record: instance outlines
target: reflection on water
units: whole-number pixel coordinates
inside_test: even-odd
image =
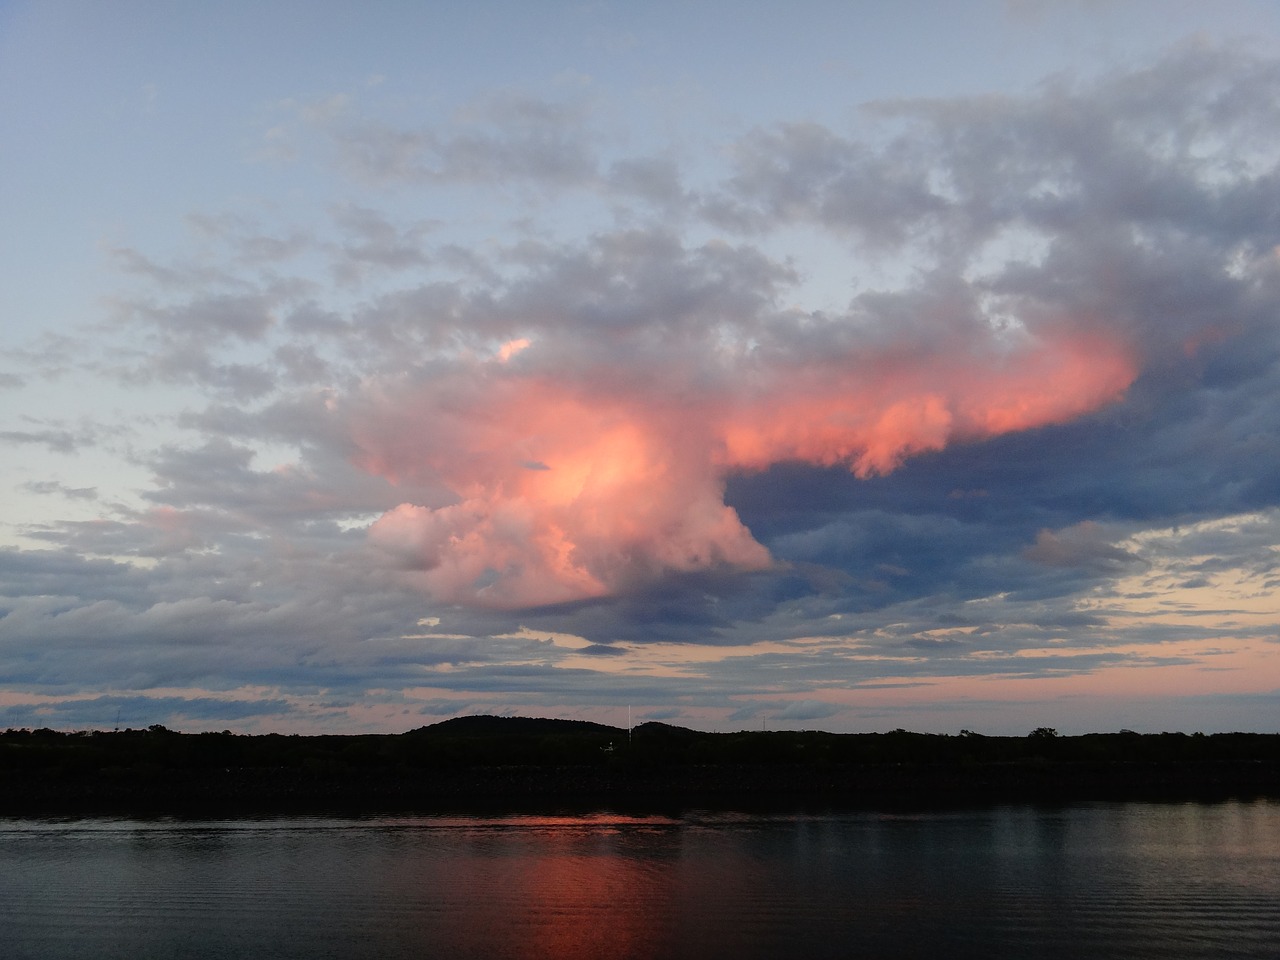
[[[1115,804],[1052,809],[1025,807],[910,815],[755,816],[694,813],[675,818],[614,816],[240,820],[234,821],[0,820],[0,955],[13,958],[128,957],[462,958],[827,957],[1275,957],[1280,939],[1280,803],[1260,802],[1199,805]]]

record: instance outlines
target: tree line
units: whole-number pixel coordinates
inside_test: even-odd
[[[1022,736],[986,736],[966,730],[957,735],[917,733],[899,729],[882,733],[836,734],[819,731],[749,731],[710,733],[654,722],[627,729],[580,721],[500,717],[463,717],[398,734],[301,735],[174,732],[158,724],[139,730],[61,732],[50,729],[9,729],[0,734],[0,771],[95,772],[274,768],[333,774],[371,769],[425,770],[482,767],[665,767],[729,765],[978,764],[1280,762],[1280,734],[1238,733],[1175,733],[1141,734],[1131,731],[1064,736],[1045,726]]]

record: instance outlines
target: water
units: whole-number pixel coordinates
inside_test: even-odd
[[[1184,958],[1280,956],[1280,802],[1210,804],[1095,804],[1056,809],[1013,807],[947,813],[754,816],[695,812],[671,818],[622,815],[186,821],[0,819],[0,958],[380,958],[734,958],[1051,957]]]

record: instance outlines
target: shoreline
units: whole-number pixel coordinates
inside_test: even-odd
[[[1211,761],[1198,763],[1138,762],[1071,763],[778,765],[742,764],[647,769],[568,766],[504,766],[412,771],[378,768],[346,772],[307,772],[282,768],[227,768],[219,770],[160,770],[48,771],[0,777],[0,816],[223,813],[227,814],[471,812],[619,809],[654,812],[693,808],[729,811],[820,809],[941,809],[1012,804],[1055,804],[1106,801],[1212,802],[1234,799],[1280,799],[1280,763]]]
[[[1043,727],[1024,737],[918,734],[899,729],[881,734],[832,734],[818,731],[705,733],[653,722],[628,730],[581,721],[530,718],[462,717],[399,734],[299,736],[178,733],[157,725],[141,730],[77,732],[10,730],[0,733],[0,814],[188,813],[399,812],[629,808],[634,810],[948,808],[977,805],[1135,800],[1187,801],[1280,796],[1280,734],[1090,734],[1065,737]]]

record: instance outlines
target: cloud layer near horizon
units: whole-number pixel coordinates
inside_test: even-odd
[[[444,689],[479,662],[468,688],[558,696],[570,670],[582,700],[617,679],[599,653],[661,642],[758,650],[699,678],[672,662],[634,666],[652,704],[730,704],[731,696],[796,698],[788,716],[825,715],[805,699],[835,674],[849,686],[906,677],[1071,674],[1154,657],[1144,644],[1218,640],[1218,628],[1139,633],[1117,610],[1142,608],[1135,578],[1168,570],[1182,546],[1152,547],[1142,533],[1238,518],[1231,530],[1273,530],[1280,493],[1274,410],[1280,409],[1280,63],[1227,47],[1188,45],[1147,66],[1090,79],[1053,78],[1024,95],[871,103],[851,129],[782,120],[718,142],[627,155],[606,134],[590,97],[486,96],[435,125],[385,119],[375,92],[280,104],[259,156],[288,170],[313,162],[326,180],[327,206],[289,215],[258,209],[192,214],[180,254],[113,246],[121,287],[88,347],[35,343],[22,358],[21,379],[77,375],[169,398],[155,415],[160,444],[134,423],[28,417],[0,441],[58,452],[112,448],[152,478],[135,498],[106,492],[94,477],[30,480],[27,493],[101,505],[97,518],[31,525],[0,567],[7,677],[43,698],[100,680],[103,690],[262,689],[265,703],[395,701],[407,685]],[[1227,549],[1236,583],[1275,584],[1275,551],[1240,537]],[[775,643],[805,643],[797,688],[769,677]],[[440,652],[443,633],[490,643],[489,653]],[[581,639],[537,646],[522,628]],[[1067,638],[1074,653],[1032,655]],[[442,696],[441,713],[470,702]]]

